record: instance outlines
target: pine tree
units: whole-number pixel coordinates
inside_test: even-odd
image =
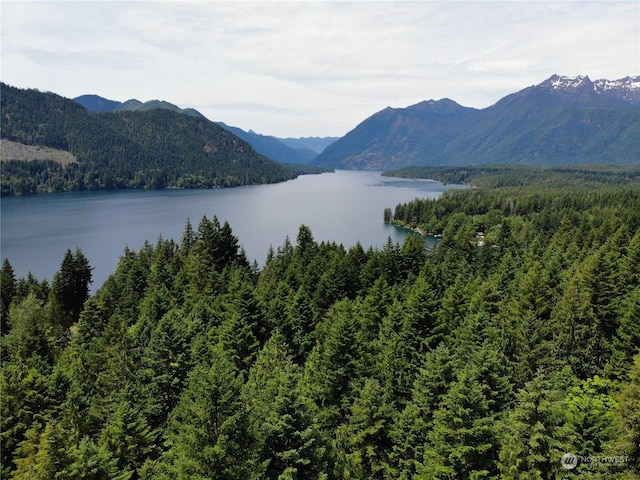
[[[134,401],[127,397],[132,393],[125,390],[122,399],[114,409],[114,413],[110,416],[99,437],[98,446],[101,450],[107,452],[119,472],[128,472],[132,475],[143,467],[146,460],[157,458],[159,453],[156,446],[157,442],[156,434],[151,430],[138,406],[134,405]]]
[[[419,347],[415,329],[413,328],[411,315],[406,313],[402,302],[396,301],[390,306],[387,316],[383,319],[378,338],[375,344],[375,375],[383,386],[386,396],[396,402],[398,406],[402,407],[408,398],[418,368],[417,351]]]
[[[601,454],[605,443],[612,434],[611,428],[613,423],[614,411],[617,406],[609,391],[611,387],[609,381],[598,376],[582,381],[581,385],[570,388],[565,399],[565,410],[566,422],[563,429],[565,436],[570,443],[573,451],[585,456]]]
[[[330,430],[337,426],[339,422],[344,416],[351,401],[352,389],[351,383],[359,374],[359,351],[356,336],[356,321],[355,314],[357,307],[350,301],[344,300],[335,304],[328,312],[325,319],[318,329],[318,336],[316,344],[308,357],[304,367],[302,386],[306,395],[313,400],[318,407],[317,420],[325,430]]]
[[[518,393],[516,406],[508,415],[504,421],[502,428],[503,434],[499,456],[501,478],[508,479],[519,479],[543,480],[553,478],[561,471],[560,458],[563,452],[559,438],[559,429],[562,418],[562,406],[558,393],[553,391],[551,383],[539,374]]]
[[[613,378],[623,379],[626,373],[632,364],[634,355],[637,354],[640,348],[640,287],[636,287],[625,300],[621,305],[619,325],[612,343],[612,352],[611,359],[605,371]]]
[[[89,296],[89,287],[92,281],[92,268],[87,259],[79,248],[73,254],[68,248],[63,260],[59,271],[54,276],[51,289],[53,299],[60,309],[60,316],[59,320],[60,324],[67,328],[78,321],[85,302]]]
[[[430,351],[436,348],[439,343],[442,339],[444,334],[444,330],[438,322],[438,314],[440,299],[437,291],[432,282],[431,273],[423,270],[412,285],[407,297],[405,304],[406,314],[411,323],[411,327],[416,342],[421,343],[415,346],[418,351]]]
[[[314,343],[314,331],[317,318],[312,298],[305,286],[300,286],[297,292],[290,298],[286,307],[286,317],[285,324],[281,330],[283,334],[285,334],[294,354],[294,359],[299,362],[303,362],[305,358],[311,350]]]
[[[3,362],[0,372],[0,422],[0,448],[1,477],[10,479],[10,473],[14,468],[14,453],[22,441],[27,439],[27,434],[30,429],[36,429],[29,434],[33,437],[47,412],[55,403],[49,392],[49,379],[34,367],[30,367],[23,363]]]
[[[188,374],[192,367],[191,344],[193,337],[192,325],[186,323],[180,311],[173,310],[162,317],[152,332],[150,341],[142,356],[137,388],[144,403],[144,413],[151,428],[165,428],[169,414],[177,404]]]
[[[463,479],[491,477],[497,473],[497,434],[495,426],[495,416],[491,414],[490,403],[474,372],[462,371],[447,393],[443,397],[439,407],[434,413],[433,428],[429,434],[429,440],[425,447],[423,463],[419,464],[416,479],[438,478],[443,479]]]
[[[428,441],[428,436],[433,426],[433,416],[443,396],[447,393],[449,385],[455,380],[455,369],[454,360],[451,352],[445,343],[441,343],[432,351],[427,353],[424,357],[423,365],[419,369],[413,386],[411,399],[397,417],[390,433],[393,441],[392,452],[389,456],[403,478],[412,478],[416,473],[416,464],[423,461],[423,447]]]
[[[360,393],[351,407],[346,423],[337,428],[336,433],[335,448],[337,458],[335,472],[337,478],[350,479],[376,479],[393,478],[394,471],[390,467],[388,456],[391,449],[390,431],[393,420],[393,409],[387,402],[384,390],[376,379],[365,379]]]
[[[615,411],[614,424],[617,433],[611,453],[615,455],[621,455],[626,456],[626,471],[629,475],[625,478],[637,478],[640,474],[640,353],[634,356],[634,362],[629,371],[628,382],[622,389],[616,398],[618,407]]]
[[[228,294],[223,297],[222,323],[219,329],[219,337],[225,348],[235,361],[238,368],[242,370],[248,370],[255,360],[261,344],[265,342],[268,328],[262,307],[253,286],[243,275],[239,269],[234,269],[230,277]]]
[[[247,431],[246,416],[240,396],[243,378],[220,343],[213,350],[211,365],[199,365],[189,375],[186,387],[178,404],[171,415],[166,433],[168,449],[158,470],[174,478],[205,478],[228,479],[248,478],[249,474],[247,460],[253,443]]]
[[[320,434],[313,422],[314,415],[313,404],[302,394],[299,384],[301,374],[298,368],[287,355],[287,349],[282,336],[276,332],[264,346],[249,373],[249,378],[243,389],[242,396],[248,416],[250,435],[256,440],[249,462],[251,469],[249,478],[280,479],[306,479],[323,478],[325,469],[325,449],[322,444]]]
[[[10,305],[17,291],[17,284],[14,272],[12,267],[8,260],[5,257],[0,272],[0,295],[1,299],[0,304],[0,335],[6,335],[9,331],[9,326],[8,322],[9,310]]]

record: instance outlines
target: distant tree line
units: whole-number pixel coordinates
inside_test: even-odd
[[[2,265],[1,461],[3,478],[54,478],[399,479],[560,478],[566,476],[630,479],[640,476],[640,423],[640,200],[636,188],[561,190],[551,188],[456,191],[427,204],[415,226],[433,221],[444,235],[437,248],[426,252],[423,237],[411,234],[401,246],[390,241],[381,249],[316,242],[310,229],[302,224],[295,239],[269,251],[263,269],[249,263],[229,225],[204,216],[195,229],[188,220],[181,241],[159,239],[135,252],[126,248],[115,271],[92,297],[86,292],[91,270],[81,252],[68,252],[51,283],[31,277],[16,279],[9,260]],[[565,453],[604,461],[561,463]]]
[[[418,178],[438,180],[446,184],[470,184],[477,187],[493,188],[531,186],[565,188],[569,187],[590,188],[598,188],[604,186],[631,186],[640,184],[640,167],[635,166],[592,165],[584,166],[530,166],[503,164],[496,165],[457,167],[423,167],[417,166],[387,171],[381,175],[386,176],[408,178]]]

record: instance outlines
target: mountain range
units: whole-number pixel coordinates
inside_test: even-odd
[[[618,80],[590,80],[588,76],[569,77],[554,75],[541,83],[507,96],[486,109],[464,107],[449,99],[429,100],[404,108],[386,108],[369,117],[340,139],[328,147],[313,161],[314,165],[335,168],[362,169],[387,169],[418,165],[435,166],[510,163],[545,165],[597,163],[614,164],[632,164],[640,162],[640,76],[628,77]]]
[[[465,107],[450,99],[427,100],[405,108],[385,108],[365,120],[342,138],[277,138],[210,121],[194,109],[183,109],[164,100],[118,102],[93,95],[84,95],[73,100],[35,90],[22,90],[2,84],[2,194],[81,189],[227,186],[279,181],[312,171],[307,167],[384,170],[413,166],[450,166],[500,164],[559,165],[596,163],[625,165],[640,163],[640,76],[612,80],[554,75],[543,82],[506,96],[493,105],[483,109]],[[33,161],[27,165],[8,161],[7,152]]]
[[[223,128],[249,143],[258,152],[270,158],[278,161],[284,163],[305,165],[311,163],[318,155],[318,153],[306,147],[293,147],[286,144],[277,137],[259,134],[251,130],[245,131],[237,127],[229,126],[222,122],[216,122]]]
[[[228,125],[222,122],[215,122],[221,127],[247,142],[259,153],[278,162],[303,165],[311,163],[326,146],[335,141],[338,137],[328,137],[290,138],[282,139],[272,136],[258,134],[252,130],[246,131],[236,127]],[[167,101],[155,100],[144,102],[134,99],[121,102],[104,98],[94,94],[86,94],[73,99],[92,112],[99,112],[144,111],[157,108],[167,109],[193,116],[204,117],[201,113],[194,109],[190,108],[183,109]]]

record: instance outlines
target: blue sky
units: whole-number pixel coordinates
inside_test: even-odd
[[[555,73],[613,79],[640,74],[640,2],[586,1],[395,1],[321,2],[115,1],[32,2],[3,0],[0,5],[1,29],[1,81],[22,88],[36,88],[69,97],[91,93],[119,101],[163,99],[183,107],[194,107],[212,120],[275,136],[342,136],[370,115],[388,106],[402,107],[429,99],[450,98],[464,105],[483,109],[505,95],[540,82]]]

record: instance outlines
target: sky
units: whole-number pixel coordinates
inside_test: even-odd
[[[195,108],[211,120],[276,137],[342,136],[369,116],[386,107],[404,107],[429,99],[450,98],[467,107],[486,108],[508,94],[541,82],[553,74],[613,79],[640,74],[640,1],[582,1],[344,1],[260,1],[182,1],[54,1],[0,1],[0,79],[18,88],[35,88],[71,98],[92,93],[115,101],[163,99],[184,108]]]

